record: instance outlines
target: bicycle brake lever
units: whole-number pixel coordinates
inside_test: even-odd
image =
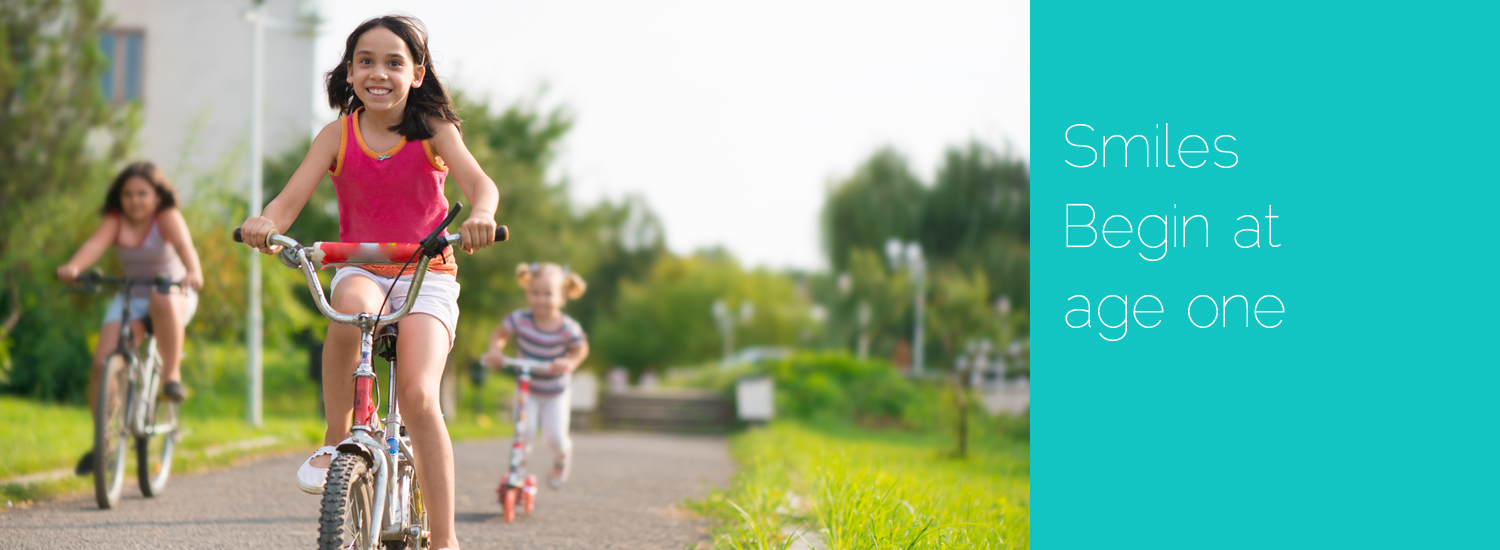
[[[462,202],[455,202],[445,218],[431,233],[420,242],[420,247],[425,255],[429,257],[435,257],[441,254],[443,250],[447,245],[441,237],[445,230],[456,218],[458,214],[463,208]]]

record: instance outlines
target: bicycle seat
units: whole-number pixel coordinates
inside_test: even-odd
[[[399,333],[397,326],[393,324],[382,327],[374,337],[374,350],[376,355],[390,361],[394,361],[396,356],[396,348],[395,343],[398,337]]]

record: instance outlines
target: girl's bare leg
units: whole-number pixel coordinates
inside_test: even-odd
[[[459,548],[454,527],[455,500],[454,493],[454,463],[451,441],[440,409],[439,392],[448,350],[442,344],[448,342],[448,332],[440,321],[428,314],[414,313],[399,322],[400,337],[397,346],[397,397],[402,417],[405,422],[414,447],[418,480],[422,488],[422,498],[428,509],[433,548]]]
[[[327,426],[323,445],[334,446],[349,436],[354,394],[353,374],[358,364],[360,329],[355,326],[330,322],[324,346],[322,383]],[[364,276],[352,276],[341,280],[332,293],[331,304],[334,310],[343,313],[374,312],[381,304],[384,294],[376,283]],[[327,469],[331,461],[330,456],[320,456],[312,460],[312,466]]]
[[[180,368],[185,331],[184,315],[185,299],[183,295],[176,293],[164,294],[152,292],[149,301],[149,314],[152,320],[153,330],[157,340],[157,348],[162,360],[162,381],[181,381]]]

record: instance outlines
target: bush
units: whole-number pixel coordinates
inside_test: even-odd
[[[925,424],[936,411],[940,398],[904,377],[887,362],[877,360],[861,361],[843,353],[798,354],[770,365],[768,369],[777,387],[777,409],[779,415],[820,422],[854,422],[867,425],[909,427]]]
[[[872,428],[894,428],[951,434],[957,429],[957,414],[951,382],[932,383],[909,380],[883,360],[861,361],[841,352],[829,353],[803,353],[768,365],[766,369],[775,382],[777,415],[825,426],[849,424]],[[980,410],[977,399],[970,398],[970,434],[975,440],[988,439],[1029,440],[1029,416],[992,416]]]

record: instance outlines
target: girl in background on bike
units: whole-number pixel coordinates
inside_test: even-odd
[[[269,234],[288,230],[327,171],[331,176],[339,202],[340,240],[347,242],[418,242],[446,217],[448,204],[442,190],[450,173],[473,207],[461,228],[462,248],[471,253],[494,243],[499,192],[463,143],[453,103],[434,71],[425,30],[418,19],[387,15],[363,22],[348,36],[341,63],[327,74],[326,87],[330,103],[342,116],[319,131],[303,161],[280,194],[264,208],[263,216],[246,219],[241,229],[244,242],[272,254],[277,248],[265,246]],[[459,548],[454,526],[454,482],[452,445],[440,411],[439,386],[459,315],[457,269],[451,249],[432,261],[411,313],[399,322],[397,395],[416,457],[417,472],[431,521],[432,549]],[[349,435],[360,334],[356,326],[330,322],[323,355],[323,395],[328,424],[323,445],[298,469],[298,484],[305,492],[321,494],[335,445]],[[340,267],[331,282],[331,304],[337,312],[377,312],[390,291],[385,313],[403,307],[415,267],[385,266]]]
[[[568,478],[572,454],[569,434],[571,373],[579,367],[589,353],[586,335],[579,324],[561,311],[567,300],[581,298],[586,288],[584,280],[564,267],[549,263],[518,265],[517,279],[526,292],[528,307],[511,312],[492,333],[490,347],[481,360],[486,365],[503,365],[503,348],[507,341],[514,338],[521,358],[552,362],[550,369],[532,373],[531,398],[526,401],[524,437],[529,455],[539,422],[546,442],[554,454],[554,466],[548,479],[549,486],[557,490]]]
[[[137,162],[126,167],[117,175],[106,194],[99,226],[67,263],[56,269],[57,278],[71,283],[113,246],[125,278],[148,279],[163,275],[182,284],[165,294],[154,292],[147,286],[136,287],[128,298],[117,294],[106,310],[90,375],[89,395],[94,395],[103,363],[117,347],[121,321],[134,323],[135,346],[145,337],[142,320],[150,317],[162,362],[163,395],[180,402],[187,396],[180,375],[181,354],[186,325],[195,311],[203,280],[200,263],[186,223],[177,206],[175,191],[159,169],[150,162]],[[78,470],[81,475],[91,471],[91,453],[80,460]],[[129,301],[129,319],[121,319],[125,299]]]

